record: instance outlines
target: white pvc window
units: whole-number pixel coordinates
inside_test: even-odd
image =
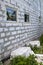
[[[17,17],[16,14],[18,12],[11,7],[6,7],[6,9],[7,21],[16,21],[17,19]]]
[[[29,22],[29,14],[24,14],[24,18],[25,22]]]

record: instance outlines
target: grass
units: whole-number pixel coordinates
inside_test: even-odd
[[[41,35],[39,39],[41,46],[43,46],[43,35]]]
[[[34,55],[30,55],[30,56],[26,58],[27,57],[22,56],[18,56],[14,58],[11,59],[13,60],[11,60],[9,65],[43,65],[42,63],[39,63],[35,60],[35,56]]]
[[[41,62],[39,65],[43,65]]]
[[[31,49],[35,52],[33,53],[39,54],[43,54],[43,46],[38,47],[36,46],[32,47],[31,45]]]
[[[27,57],[21,56],[19,56],[12,59],[9,65],[38,65],[38,63],[35,59],[34,55],[30,55],[30,56],[26,58]]]
[[[0,65],[3,65],[1,61],[0,60]]]

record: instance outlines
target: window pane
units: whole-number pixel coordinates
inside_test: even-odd
[[[7,7],[6,9],[7,13],[7,20],[14,21],[16,21],[16,11],[15,11],[11,8]]]
[[[24,16],[25,22],[29,22],[29,15],[25,14]]]

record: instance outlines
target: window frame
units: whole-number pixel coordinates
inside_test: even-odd
[[[29,21],[25,21],[25,15],[29,16],[29,13],[27,12],[25,13],[24,14],[24,22],[29,22],[30,21],[30,16],[29,19],[28,18]]]
[[[13,5],[9,4],[10,5],[5,4],[5,8],[8,8],[6,7],[11,8],[16,11],[16,21],[11,21],[7,20],[7,14],[6,16],[6,21],[9,22],[17,22],[18,20],[18,8]],[[5,12],[7,13],[7,11]]]

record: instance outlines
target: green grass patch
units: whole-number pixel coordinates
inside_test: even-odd
[[[31,46],[30,45],[31,49],[35,52],[33,53],[39,54],[43,54],[43,46],[38,47],[36,46],[33,47]]]
[[[26,58],[27,57],[20,56],[16,57],[11,60],[10,65],[38,65],[38,63],[35,59],[34,55],[30,55],[30,56]]]
[[[4,65],[3,64],[0,60],[0,65]]]
[[[43,35],[41,35],[39,39],[41,46],[43,46]]]

